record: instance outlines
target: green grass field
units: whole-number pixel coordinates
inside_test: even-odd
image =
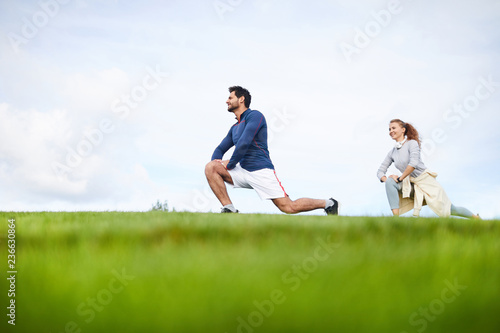
[[[0,327],[2,332],[338,332],[500,332],[500,221],[427,218],[357,217],[164,213],[79,212],[75,213],[0,213],[2,280],[0,287],[3,312]],[[8,325],[7,230],[9,218],[16,219],[16,326]]]

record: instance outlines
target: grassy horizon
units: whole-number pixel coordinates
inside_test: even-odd
[[[1,213],[0,242],[2,266],[5,276],[7,257],[7,219],[16,218],[16,265],[18,271],[16,285],[16,326],[7,325],[5,312],[0,326],[10,332],[166,332],[398,332],[497,332],[500,328],[500,320],[496,319],[500,309],[500,221],[433,218],[356,217],[334,216],[141,212],[52,212],[22,213]],[[6,305],[8,286],[3,278],[0,287]]]

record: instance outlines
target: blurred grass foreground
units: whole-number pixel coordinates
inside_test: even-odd
[[[4,278],[0,285],[3,308],[1,332],[222,332],[396,332],[500,332],[500,220],[473,221],[462,219],[264,215],[173,213],[152,211],[143,213],[99,212],[59,213],[1,213],[0,250]],[[7,235],[7,219],[16,219],[16,326],[8,324]]]

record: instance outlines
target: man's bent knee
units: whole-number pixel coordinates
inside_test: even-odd
[[[219,161],[221,160],[214,160],[206,164],[205,170],[205,174],[208,180],[216,176],[221,177],[224,181],[230,184],[233,184],[233,180],[232,180],[231,176],[224,165]]]
[[[205,173],[207,176],[213,172],[214,168],[214,161],[210,161],[212,162],[207,163],[205,167]]]
[[[218,170],[223,165],[218,161],[214,160],[206,164],[205,170],[205,174],[208,176],[214,173],[219,173]]]

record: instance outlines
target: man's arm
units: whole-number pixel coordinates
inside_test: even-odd
[[[223,158],[224,154],[234,145],[231,134],[232,128],[231,128],[226,136],[215,150],[212,156],[211,160],[219,159],[219,160]]]
[[[247,151],[251,145],[254,138],[261,126],[264,121],[264,116],[259,112],[254,111],[246,120],[245,128],[236,146],[232,156],[227,166],[228,171],[229,170],[233,169],[236,165],[245,155]]]

